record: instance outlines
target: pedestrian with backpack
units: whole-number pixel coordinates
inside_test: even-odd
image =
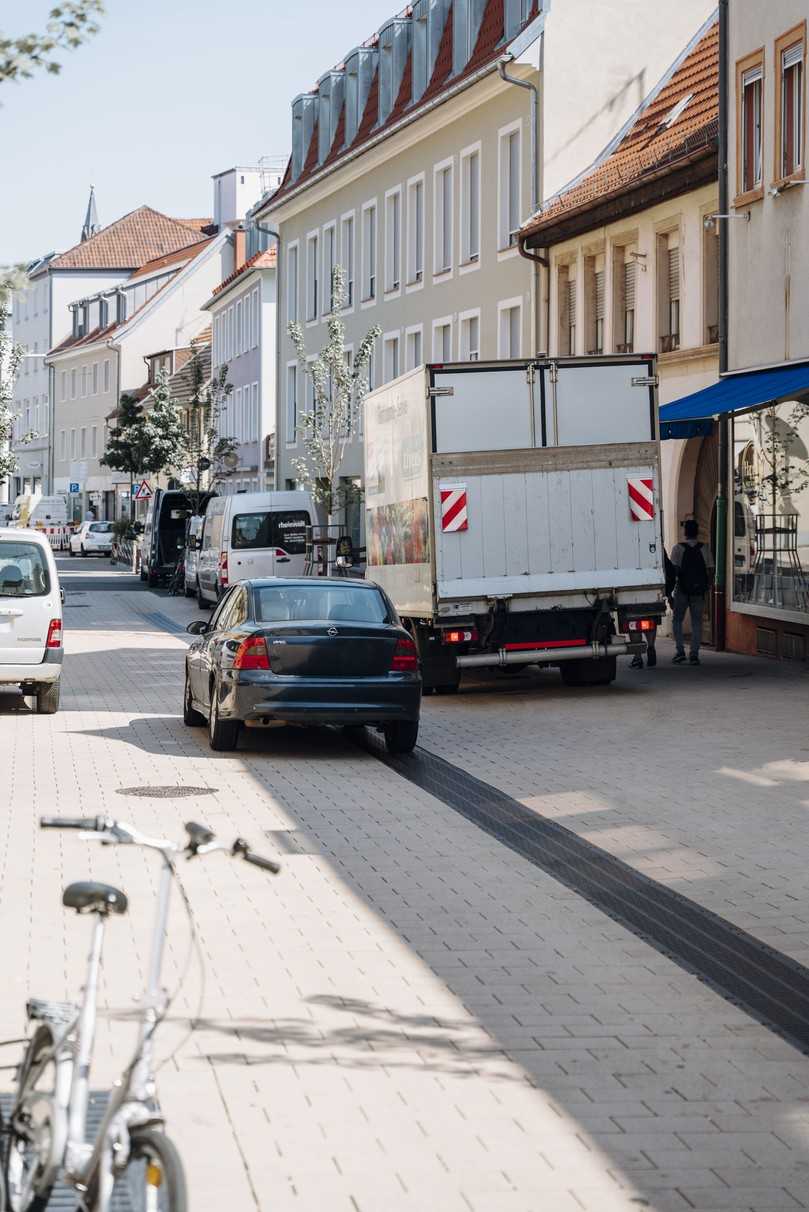
[[[691,628],[690,665],[700,665],[699,652],[701,643],[703,614],[714,567],[714,560],[709,547],[698,541],[698,522],[692,518],[684,522],[684,541],[675,545],[671,554],[671,561],[676,574],[676,582],[672,596],[673,616],[673,630],[676,646],[676,652],[672,663],[684,664],[686,660],[683,626],[686,613],[690,613]]]

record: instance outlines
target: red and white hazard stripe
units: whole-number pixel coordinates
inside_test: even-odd
[[[654,483],[652,478],[629,478],[627,481],[630,519],[637,522],[653,520],[655,516],[654,495]]]
[[[468,527],[467,489],[465,484],[439,485],[441,505],[441,520],[442,532],[447,533],[466,531]]]

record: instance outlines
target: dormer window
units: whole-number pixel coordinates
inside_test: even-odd
[[[108,325],[109,321],[108,317],[109,313],[108,302],[106,298],[101,298],[99,301],[99,327],[104,328]]]

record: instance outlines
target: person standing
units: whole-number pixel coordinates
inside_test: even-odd
[[[684,524],[684,541],[675,545],[671,554],[671,562],[677,575],[672,597],[673,615],[673,631],[677,649],[672,663],[683,664],[686,660],[683,626],[686,613],[690,613],[691,628],[690,665],[700,665],[699,652],[701,643],[704,609],[714,567],[714,559],[709,547],[698,540],[698,522],[694,519],[687,519]]]

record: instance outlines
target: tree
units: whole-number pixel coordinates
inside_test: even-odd
[[[5,296],[0,295],[0,485],[17,468],[17,461],[10,447],[13,431],[14,418],[13,403],[14,386],[23,354],[23,347],[14,341],[9,330],[10,310]]]
[[[164,369],[157,374],[156,384],[151,396],[154,402],[152,406],[143,416],[143,432],[147,448],[147,459],[143,466],[143,470],[158,473],[174,466],[182,449],[184,430],[179,410],[172,398],[169,386],[169,375]]]
[[[143,408],[134,396],[124,393],[120,398],[116,425],[110,429],[106,449],[98,462],[103,465],[128,474],[130,483],[130,515],[133,494],[132,490],[134,482],[146,468],[149,455],[149,443],[144,427]]]
[[[181,438],[170,469],[192,498],[194,511],[199,512],[201,497],[230,473],[227,463],[235,454],[238,443],[231,437],[222,436],[221,430],[232,388],[227,379],[227,365],[221,367],[216,377],[210,379],[207,374],[209,346],[206,351],[198,350],[193,356],[190,363],[191,385],[187,424],[181,428]]]
[[[368,370],[375,342],[382,332],[378,325],[371,328],[361,342],[352,365],[345,346],[345,327],[341,315],[347,301],[344,268],[335,266],[332,276],[332,309],[328,322],[328,342],[313,361],[308,362],[302,327],[297,323],[288,324],[288,334],[295,348],[301,373],[313,380],[312,409],[299,414],[305,456],[293,462],[299,479],[327,514],[330,536],[336,508],[341,502],[340,472],[346,447],[368,390]]]
[[[102,0],[68,0],[60,5],[51,9],[45,33],[32,33],[9,39],[0,33],[0,83],[31,78],[38,69],[51,74],[58,74],[62,68],[55,56],[59,52],[77,48],[98,32],[99,27],[95,19],[104,12]]]

